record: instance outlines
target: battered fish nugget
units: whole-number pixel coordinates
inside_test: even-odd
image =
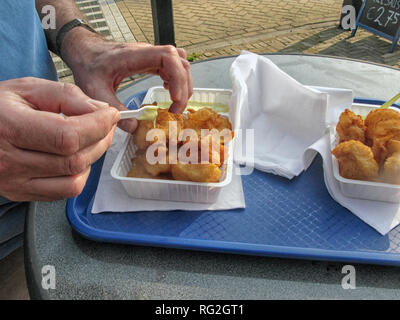
[[[166,157],[165,161],[162,162],[164,163],[159,163],[151,164],[147,161],[146,157],[146,153],[145,153],[137,155],[134,159],[138,165],[143,167],[147,173],[154,177],[158,176],[159,174],[166,173],[170,172],[170,168],[171,168],[170,164],[168,162],[168,157]]]
[[[389,141],[393,141],[394,140],[392,135],[382,137],[373,139],[372,148],[371,147],[375,159],[379,165],[382,165],[385,160],[389,155],[390,153],[387,145],[388,145]]]
[[[400,184],[400,153],[396,153],[389,157],[388,157],[384,163],[382,171],[382,181],[387,183],[396,184]]]
[[[372,146],[372,150],[375,158],[378,163],[381,165],[388,155],[387,144],[390,140],[400,140],[400,113],[394,110],[390,109],[377,109],[370,112],[367,117],[365,123],[367,127],[366,134],[367,141],[370,146]]]
[[[376,180],[378,176],[379,168],[378,164],[374,158],[371,148],[363,144],[362,142],[354,140],[350,140],[339,144],[332,152],[332,153],[337,159],[339,163],[339,171],[341,176],[345,178],[351,179],[364,180]]]
[[[184,116],[181,114],[177,114],[171,113],[166,109],[158,109],[158,115],[156,119],[156,128],[163,130],[168,141],[170,134],[169,129],[169,125],[170,121],[175,121],[176,125],[177,126],[171,126],[171,129],[176,130],[175,132],[171,132],[176,138],[180,135],[179,134],[183,127],[184,123]]]
[[[390,155],[394,153],[400,152],[400,141],[396,140],[390,140],[387,145],[387,149]]]
[[[127,177],[139,178],[143,178],[150,179],[154,177],[146,171],[146,170],[139,159],[136,157],[132,159],[132,166],[130,170],[127,175]]]
[[[211,163],[205,164],[190,164],[179,163],[171,165],[171,171],[172,175],[175,180],[185,181],[204,182],[218,182],[221,176],[221,172],[220,168],[216,165]]]
[[[222,165],[223,161],[221,161],[221,143],[217,139],[213,137],[214,136],[210,134],[208,135],[200,138],[200,162],[202,154],[204,154],[203,159],[204,157],[204,161],[208,161],[208,162],[216,164],[219,168]],[[208,156],[207,158],[207,154],[208,152]]]
[[[216,129],[219,131],[226,129],[232,130],[232,126],[228,118],[222,116],[210,108],[203,108],[196,111],[192,109],[188,109],[187,117],[184,121],[184,128],[189,128],[193,129],[197,132],[200,137],[201,133],[201,129],[209,129],[207,130]]]
[[[183,129],[183,115],[170,113],[167,109],[157,109],[158,115],[155,121],[147,120],[139,120],[137,128],[133,134],[133,143],[137,146],[139,150],[144,150],[153,143],[150,141],[146,141],[146,136],[149,131],[155,128],[163,130],[165,135],[166,141],[168,141],[170,133],[169,130],[169,122],[174,120],[177,126],[171,126],[171,130],[175,130],[174,134],[178,137],[179,132]]]
[[[361,116],[357,115],[353,112],[348,109],[344,109],[346,110],[340,115],[339,121],[336,127],[336,130],[339,136],[341,142],[352,140],[356,140],[365,143],[365,135],[366,127],[363,120]]]
[[[174,114],[165,109],[158,109],[156,121],[151,121],[141,120],[136,131],[133,136],[133,140],[135,144],[139,149],[137,156],[133,160],[133,166],[128,176],[137,177],[165,178],[168,179],[172,178],[176,180],[202,182],[218,182],[222,173],[220,167],[224,161],[228,148],[223,143],[227,141],[227,137],[233,137],[232,127],[228,119],[220,115],[208,107],[197,111],[190,110],[187,116],[180,114]],[[191,135],[196,139],[188,139],[184,142],[179,142],[177,150],[181,151],[180,148],[193,143],[193,148],[182,149],[186,153],[186,157],[190,158],[190,152],[196,150],[195,160],[188,159],[187,161],[201,162],[201,150],[204,149],[209,159],[210,163],[183,163],[184,159],[176,164],[169,164],[168,157],[166,163],[162,163],[150,164],[146,158],[146,150],[151,151],[148,147],[154,148],[158,144],[167,149],[167,146],[171,150],[172,137],[169,131],[171,121],[176,121],[175,132],[177,138],[183,138],[183,129],[194,129],[195,133]],[[154,128],[160,129],[165,132],[165,142],[156,140],[152,142],[146,141],[146,137],[149,131]],[[202,138],[201,129],[206,129],[210,130],[210,134]]]
[[[390,140],[388,143],[388,151],[390,155],[385,161],[382,170],[381,179],[382,177],[383,182],[394,184],[400,184],[400,141]]]
[[[365,122],[366,128],[366,137],[369,143],[373,143],[373,139],[391,136],[397,140],[400,140],[400,113],[394,110],[390,109],[377,109],[370,112],[367,116]]]
[[[228,150],[224,146],[219,139],[210,134],[199,138],[187,140],[180,148],[186,148],[182,151],[188,150],[186,152],[187,161],[179,160],[184,163],[196,161],[196,163],[209,162],[215,164],[219,167],[224,163],[225,154]],[[190,151],[195,149],[197,150],[197,158],[195,155],[190,159]]]
[[[139,120],[138,122],[138,126],[134,133],[133,134],[133,141],[136,146],[139,150],[145,150],[151,143],[150,141],[146,141],[146,136],[149,130],[153,129],[154,127],[153,121],[147,120]]]

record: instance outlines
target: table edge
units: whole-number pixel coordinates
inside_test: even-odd
[[[34,272],[33,264],[37,264],[37,258],[36,251],[31,249],[30,243],[33,243],[34,237],[33,221],[37,206],[37,202],[29,202],[28,208],[25,220],[24,233],[24,256],[25,274],[28,291],[31,300],[39,300],[50,299],[48,292],[41,288],[41,279],[38,278],[38,274]]]

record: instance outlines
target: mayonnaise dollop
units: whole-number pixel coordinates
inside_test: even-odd
[[[186,112],[188,109],[192,109],[195,111],[208,107],[218,113],[228,113],[229,109],[228,105],[220,103],[207,103],[203,102],[189,101],[185,110]],[[156,106],[146,106],[147,110],[141,115],[136,119],[141,120],[150,120],[148,121],[154,120],[157,116],[158,114],[157,109],[160,108],[164,109],[169,108],[172,102],[161,102]]]

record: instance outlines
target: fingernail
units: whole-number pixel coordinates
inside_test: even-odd
[[[137,126],[137,121],[133,119],[127,119],[120,121],[118,124],[119,128],[127,132],[132,133],[134,132]]]
[[[100,101],[92,99],[89,99],[87,102],[92,105],[96,107],[97,109],[100,108],[104,108],[109,106],[109,104],[105,102]]]

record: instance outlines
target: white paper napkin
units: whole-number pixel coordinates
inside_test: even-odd
[[[330,151],[330,145],[329,134],[325,134],[322,138],[312,145],[306,153],[316,151],[320,153],[323,159],[324,175],[326,187],[333,199],[348,209],[362,220],[375,229],[384,236],[386,234],[400,223],[400,204],[351,198],[346,197],[341,193],[339,185],[333,174],[332,157]]]
[[[303,162],[303,156],[307,148],[323,136],[330,119],[335,117],[326,110],[337,110],[336,106],[343,106],[343,109],[352,103],[353,96],[351,90],[305,86],[286,74],[267,58],[249,52],[243,51],[241,55],[234,61],[231,67],[231,77],[233,85],[233,100],[236,108],[240,109],[236,129],[254,129],[254,160],[241,151],[246,149],[246,139],[241,139],[243,148],[236,148],[235,161],[251,166],[263,171],[279,175],[290,179],[298,175],[310,165],[316,154],[314,151],[306,153],[307,158]]]
[[[167,201],[163,201],[140,199],[131,198],[126,192],[120,181],[113,179],[110,174],[111,168],[116,158],[126,136],[126,133],[117,128],[114,136],[112,145],[107,152],[103,165],[92,209],[92,213],[110,212],[127,212],[150,211],[160,211],[183,210],[197,211],[206,210],[227,210],[245,207],[245,200],[242,186],[241,177],[234,172],[237,170],[233,170],[232,182],[221,190],[220,194],[216,203],[211,204]]]

